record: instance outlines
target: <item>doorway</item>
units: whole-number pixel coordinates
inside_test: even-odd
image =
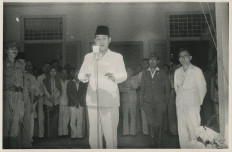
[[[179,63],[178,56],[178,55],[180,48],[186,48],[190,50],[192,54],[192,58],[193,56],[191,63],[197,66],[203,70],[206,69],[206,68],[208,64],[208,59],[209,45],[209,41],[171,41],[170,44],[170,48],[171,60],[175,63]]]
[[[61,66],[62,64],[62,43],[38,43],[34,44],[26,44],[24,45],[24,49],[26,56],[27,59],[31,59],[29,60],[31,61],[33,66],[39,70],[41,72],[43,64],[43,62],[47,61],[50,62],[55,59],[59,61]]]

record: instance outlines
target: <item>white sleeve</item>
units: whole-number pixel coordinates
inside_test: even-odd
[[[78,79],[83,82],[85,83],[89,81],[85,81],[85,75],[88,74],[89,74],[88,67],[89,62],[87,57],[86,56],[88,55],[86,55],[83,62],[78,75]]]
[[[120,55],[117,61],[117,67],[115,75],[114,73],[115,78],[115,82],[118,83],[120,83],[126,80],[127,78],[127,73],[125,69],[125,65],[123,59],[124,58]]]
[[[202,105],[203,101],[204,98],[207,90],[206,83],[204,76],[201,70],[199,70],[198,72],[197,70],[196,77],[197,83],[197,87],[199,92],[200,100],[200,105]]]

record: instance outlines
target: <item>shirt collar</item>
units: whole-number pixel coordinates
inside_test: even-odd
[[[156,67],[155,71],[160,70],[159,67]],[[149,68],[146,70],[151,72],[151,68]]]
[[[192,66],[191,62],[188,68],[185,72],[186,72],[190,69],[193,69],[193,64]],[[183,65],[181,68],[184,73]]]

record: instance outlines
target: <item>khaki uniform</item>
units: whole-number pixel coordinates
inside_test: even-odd
[[[131,77],[133,78],[129,78],[125,81],[119,85],[120,92],[122,93],[121,96],[122,103],[123,121],[123,135],[128,135],[128,134],[132,135],[136,135],[136,111],[137,99],[136,88],[138,87],[138,83],[136,81],[135,77]],[[130,115],[130,120],[129,118]]]
[[[24,67],[22,63],[16,60],[14,65],[13,66],[7,58],[4,62],[3,87],[4,91],[3,92],[3,136],[6,137],[18,137],[20,129],[21,129],[22,121],[24,111],[23,92],[22,94],[23,88]],[[19,148],[18,145],[14,145],[17,147],[9,147],[12,148]]]
[[[24,115],[23,119],[24,125],[22,129],[22,146],[26,148],[26,147],[30,147],[32,146],[31,143],[32,136],[31,135],[32,126],[31,121],[31,116],[34,111],[34,109],[32,109],[34,100],[33,102],[34,95],[38,95],[38,89],[36,79],[33,75],[27,72],[25,72],[24,77],[24,94],[25,108]]]

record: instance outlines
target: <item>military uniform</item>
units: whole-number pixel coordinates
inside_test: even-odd
[[[25,110],[23,120],[24,124],[22,129],[22,146],[25,148],[27,148],[32,146],[31,143],[32,136],[31,131],[33,128],[31,127],[34,127],[34,123],[32,124],[34,117],[33,118],[33,119],[31,118],[34,111],[33,107],[34,101],[33,102],[34,95],[38,95],[38,88],[35,76],[34,76],[28,72],[25,72],[24,77],[24,92]]]
[[[24,65],[20,62],[17,59],[14,64],[11,63],[8,58],[4,61],[3,87],[4,91],[3,92],[3,135],[5,138],[10,137],[10,143],[3,146],[7,146],[9,148],[20,148],[20,146],[19,141],[15,142],[15,140],[19,135],[20,130],[21,128],[24,111],[23,89],[24,77]]]

